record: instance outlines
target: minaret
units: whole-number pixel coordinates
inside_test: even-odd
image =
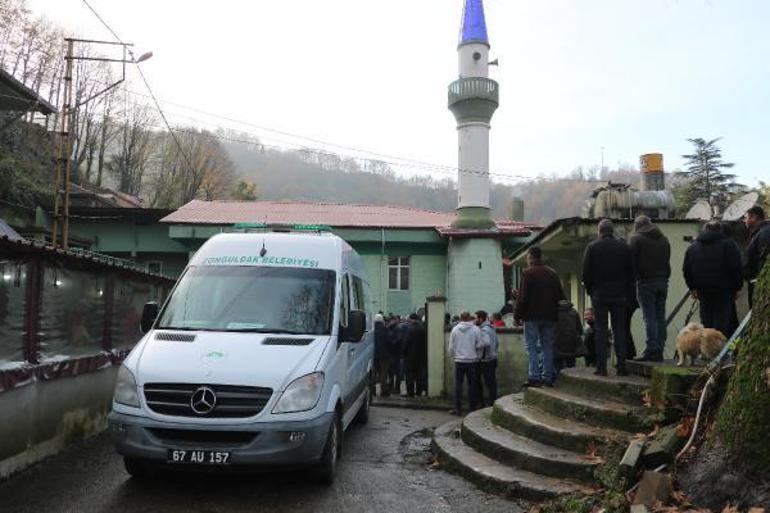
[[[451,313],[456,314],[463,310],[473,311],[483,309],[489,312],[497,311],[503,306],[505,294],[500,233],[490,215],[489,148],[490,121],[498,105],[498,84],[488,78],[489,60],[489,44],[482,0],[465,0],[458,50],[459,62],[459,79],[449,85],[448,105],[457,120],[458,142],[458,202],[457,215],[449,241],[447,255],[447,305]]]
[[[482,0],[465,0],[458,50],[459,66],[459,79],[450,84],[448,94],[448,107],[456,118],[458,134],[458,215],[454,227],[459,228],[491,228],[494,224],[490,217],[489,146],[490,119],[498,106],[499,85],[488,77],[490,49]]]

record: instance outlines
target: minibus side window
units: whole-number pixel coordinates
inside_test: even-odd
[[[363,282],[361,278],[357,276],[352,276],[353,286],[353,292],[355,299],[353,308],[362,311],[367,312],[366,304],[366,300],[364,290]]]
[[[347,327],[349,313],[350,311],[350,297],[349,278],[347,274],[344,274],[341,279],[341,290],[340,313],[340,325],[343,327]]]

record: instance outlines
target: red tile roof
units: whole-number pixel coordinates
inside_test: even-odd
[[[450,227],[456,216],[454,212],[439,212],[407,207],[286,201],[208,201],[194,200],[160,220],[164,223],[175,224],[223,225],[247,222],[274,224],[318,224],[331,226],[337,228],[384,228],[435,229],[444,235],[444,231],[453,232]],[[498,231],[506,235],[527,235],[531,229],[540,229],[536,226],[502,219],[498,221]]]

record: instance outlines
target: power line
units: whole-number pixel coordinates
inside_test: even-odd
[[[205,136],[224,141],[231,142],[253,147],[267,148],[278,151],[293,150],[326,156],[347,158],[362,163],[372,164],[381,163],[400,168],[439,173],[453,177],[458,173],[469,174],[484,174],[483,172],[430,164],[419,164],[407,159],[396,158],[390,159],[375,159],[338,152],[334,152],[320,148],[308,146],[303,144],[241,130],[239,131],[258,139],[254,140],[249,140],[213,133],[209,130],[237,130],[230,127],[221,126],[210,121],[171,111],[174,115],[184,118],[201,126],[206,130],[205,134],[193,129],[182,128],[178,126],[174,128],[174,132]],[[526,177],[500,173],[489,172],[488,175],[500,182],[508,182],[513,185],[526,180],[534,181],[593,182],[605,183],[607,180],[592,180],[564,178]],[[146,127],[161,130],[167,130],[167,124],[162,126],[149,123]],[[128,90],[129,94],[149,98],[148,95]],[[266,143],[265,140],[277,143],[273,144]]]
[[[113,36],[118,42],[124,45],[136,67],[136,68],[150,95],[168,131],[174,140],[178,149],[183,156],[189,168],[193,169],[194,167],[189,157],[182,147],[176,135],[172,129],[147,79],[138,63],[132,50],[129,46],[126,46],[118,35],[90,4],[87,0],[82,0],[87,7],[96,17],[101,23]]]
[[[414,165],[406,166],[397,164],[402,166],[414,168],[416,164],[419,169],[451,171],[453,175],[458,172],[477,174],[484,174],[483,171],[459,168],[447,165],[433,163],[421,160],[393,155],[322,140],[315,138],[259,125],[254,123],[211,112],[167,100],[155,100],[167,105],[171,105],[212,117],[238,124],[296,139],[308,141],[325,146],[371,155],[378,158],[371,160],[407,162]],[[534,177],[497,172],[488,172],[488,175],[511,180],[530,180]],[[127,89],[128,93],[137,96],[150,97],[141,93]],[[287,143],[302,147],[309,148],[307,144]],[[201,121],[197,118],[189,117],[189,119]]]

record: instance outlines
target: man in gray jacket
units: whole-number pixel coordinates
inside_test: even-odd
[[[478,366],[481,352],[486,343],[480,329],[474,324],[472,316],[469,312],[465,311],[460,314],[460,321],[451,331],[448,349],[449,354],[455,363],[455,408],[450,413],[461,416],[463,381],[467,379],[470,411],[478,409]]]
[[[496,330],[489,321],[487,311],[480,310],[475,313],[476,323],[480,330],[484,341],[484,345],[481,350],[479,365],[478,388],[479,386],[479,403],[483,406],[492,406],[497,398],[497,383],[496,376],[498,344],[498,339]]]

